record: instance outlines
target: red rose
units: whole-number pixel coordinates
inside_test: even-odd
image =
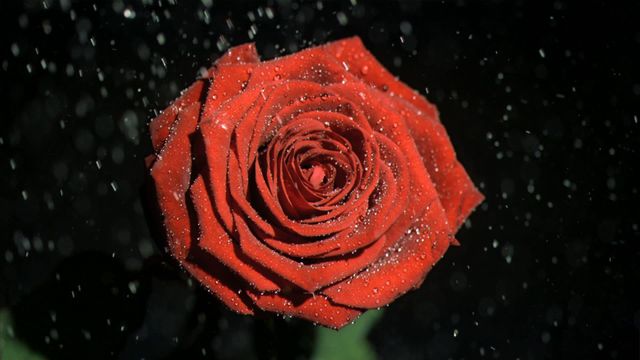
[[[261,310],[303,318],[338,329],[366,310],[386,305],[402,294],[420,285],[429,269],[442,257],[460,225],[482,198],[459,163],[435,107],[384,69],[357,38],[349,38],[262,63],[252,43],[232,48],[210,69],[149,125],[155,155],[147,159],[170,253],[199,281],[234,311],[248,315]]]

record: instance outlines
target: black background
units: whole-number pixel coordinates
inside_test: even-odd
[[[566,358],[640,359],[640,299],[634,289],[640,283],[638,185],[640,119],[640,7],[619,2],[461,1],[320,2],[270,1],[263,4],[215,1],[56,1],[1,1],[0,18],[3,27],[0,51],[0,306],[12,308],[17,338],[52,358],[101,357],[160,359],[169,358],[229,358],[308,357],[313,344],[313,326],[294,320],[265,322],[232,314],[160,256],[144,219],[139,193],[145,173],[142,159],[151,151],[146,124],[229,46],[255,40],[264,59],[343,37],[359,35],[374,55],[398,77],[425,95],[438,106],[459,158],[487,198],[458,234],[463,246],[450,249],[421,287],[391,304],[368,337],[381,359]]]

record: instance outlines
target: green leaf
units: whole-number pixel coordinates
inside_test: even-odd
[[[15,337],[13,326],[13,320],[10,311],[6,309],[0,309],[0,359],[25,360],[46,360],[46,358],[32,350],[25,344]]]
[[[365,313],[353,324],[345,327],[337,331],[321,327],[317,327],[316,332],[316,341],[312,358],[314,360],[362,360],[377,359],[376,353],[367,339],[367,335],[373,326],[383,314],[383,310],[370,310]]]

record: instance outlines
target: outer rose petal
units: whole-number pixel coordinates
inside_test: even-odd
[[[359,37],[352,37],[328,43],[320,47],[330,56],[343,63],[349,72],[370,85],[382,91],[391,93],[411,103],[431,118],[437,117],[437,112],[436,108],[418,93],[399,80],[387,70],[377,60],[366,48]]]
[[[253,89],[249,91],[243,91],[242,83],[246,81],[248,74],[242,66],[220,66],[216,77],[219,81],[214,81],[209,90],[203,112],[200,127],[200,133],[203,137],[206,153],[206,161],[209,168],[204,170],[208,174],[207,179],[212,190],[213,200],[216,205],[216,212],[229,232],[233,231],[233,221],[230,206],[228,202],[227,176],[228,156],[231,146],[232,133],[238,123],[245,118],[247,110],[253,107],[260,93],[260,89]],[[223,100],[236,95],[233,102],[223,102]]]
[[[459,161],[456,159],[455,152],[444,127],[439,120],[434,121],[425,118],[424,114],[408,103],[403,101],[390,102],[390,107],[403,116],[419,151],[423,157],[424,163],[437,190],[442,204],[446,213],[453,234],[460,226],[471,212],[483,199],[482,194],[477,190]]]
[[[405,118],[417,147],[423,158],[430,175],[435,184],[452,229],[453,234],[473,209],[482,201],[483,197],[473,184],[462,166],[455,158],[455,152],[446,132],[439,119],[438,110],[421,95],[397,79],[381,65],[365,47],[358,36],[330,43],[324,46],[325,51],[347,65],[349,72],[376,88],[399,98],[395,101],[388,101],[388,105],[396,109],[411,112]]]
[[[355,256],[345,256],[327,260],[321,263],[308,265],[298,262],[275,251],[257,239],[243,219],[238,215],[234,216],[238,229],[239,242],[242,252],[265,268],[272,269],[282,278],[296,285],[302,290],[312,293],[323,287],[327,286],[343,279],[361,270],[370,264],[381,255],[384,249],[385,242],[383,238],[364,248]]]
[[[388,254],[359,274],[350,279],[336,284],[322,291],[326,295],[333,301],[343,305],[362,308],[376,308],[389,303],[413,288],[417,288],[423,281],[427,273],[442,256],[450,244],[449,228],[445,220],[444,212],[438,201],[434,199],[432,203],[415,223],[414,227],[411,232],[402,238]]]
[[[189,216],[184,208],[184,195],[188,189],[192,163],[191,158],[191,142],[189,138],[201,121],[201,114],[211,103],[211,88],[207,93],[205,99],[205,87],[209,80],[199,80],[194,84],[162,114],[150,123],[150,130],[157,155],[157,160],[147,162],[151,166],[151,175],[155,183],[158,199],[165,215],[165,228],[174,234],[170,240],[170,245],[176,256],[180,259],[184,257],[191,242],[190,236],[179,235],[185,231],[185,223]],[[222,101],[242,90],[232,87],[228,87],[227,91],[219,92],[218,101]],[[238,57],[232,57],[236,52],[231,51],[221,58],[222,63],[230,63]],[[223,80],[234,85],[238,80],[230,77],[236,73],[226,74]],[[205,101],[203,106],[201,100]]]
[[[178,115],[171,133],[151,170],[151,175],[154,182],[157,196],[158,206],[162,211],[164,225],[166,230],[168,244],[174,257],[190,272],[203,283],[233,310],[242,313],[249,314],[253,311],[231,286],[239,281],[233,279],[233,275],[219,263],[215,261],[208,261],[206,265],[195,265],[191,262],[194,256],[198,258],[197,253],[190,252],[192,243],[192,221],[186,207],[185,196],[190,174],[191,157],[183,155],[190,153],[189,136],[196,127],[200,103],[193,103],[182,110]],[[204,272],[203,268],[214,270],[210,272]]]
[[[434,176],[438,185],[438,192],[441,193],[441,201],[449,217],[449,223],[454,225],[454,230],[457,230],[476,207],[484,200],[484,196],[480,193],[471,180],[462,165],[456,161],[455,165],[445,174],[444,172],[441,176]]]
[[[259,63],[260,59],[255,47],[255,43],[248,43],[244,44],[230,48],[223,56],[216,61],[216,65],[229,65],[233,64],[254,63]]]
[[[186,209],[185,195],[190,175],[191,158],[187,154],[191,152],[189,138],[200,120],[201,103],[211,79],[198,80],[156,118],[149,125],[153,148],[157,155],[150,155],[146,165],[151,168],[151,174],[154,184],[156,205],[150,205],[161,210],[160,219],[164,224],[167,241],[172,253],[180,263],[187,270],[234,311],[244,314],[253,314],[249,299],[237,295],[242,287],[235,287],[243,283],[222,264],[208,256],[204,261],[203,253],[192,249],[191,219]],[[216,66],[259,61],[252,43],[231,50],[216,62]],[[209,71],[209,78],[214,77],[217,71],[215,67]]]
[[[200,102],[203,95],[203,90],[210,83],[205,79],[199,79],[193,84],[165,110],[150,122],[149,127],[153,148],[157,152],[170,134],[171,127],[182,108],[196,102]],[[259,63],[259,57],[253,43],[249,43],[234,47],[230,49],[221,57],[217,60],[215,65],[208,72],[208,79],[214,78],[217,71],[217,66],[247,63]]]
[[[214,215],[210,198],[207,192],[203,178],[199,175],[191,186],[190,192],[192,201],[193,201],[200,231],[200,235],[199,246],[209,253],[220,262],[236,272],[245,280],[259,291],[277,291],[281,288],[267,276],[269,272],[241,254],[237,254],[237,249],[229,235]]]
[[[154,182],[159,206],[163,213],[164,219],[164,225],[168,235],[169,246],[173,254],[180,260],[184,259],[191,245],[190,222],[190,217],[186,209],[185,197],[189,184],[191,161],[191,145],[189,141],[189,135],[195,130],[198,119],[199,103],[193,103],[180,112],[171,133],[151,170],[151,176]]]
[[[247,84],[247,88],[251,88],[262,87],[266,84],[286,80],[302,80],[323,85],[342,82],[348,74],[341,63],[331,56],[321,47],[314,47],[305,49],[295,54],[282,57],[260,63],[253,72],[251,78]]]
[[[209,259],[205,262],[192,259],[193,262],[183,262],[182,265],[210,291],[216,295],[220,300],[232,310],[242,314],[250,315],[254,313],[254,307],[250,300],[240,295],[243,287],[242,281],[236,278],[229,269],[216,261],[212,261]]]
[[[278,294],[268,294],[262,295],[249,292],[248,294],[259,308],[264,310],[278,313],[290,316],[300,317],[321,325],[335,329],[339,329],[355,319],[362,313],[362,310],[342,306],[333,303],[321,295],[306,295],[300,296],[296,299],[290,299]]]
[[[153,148],[155,152],[159,152],[162,146],[169,136],[173,125],[179,114],[183,108],[192,104],[200,102],[202,94],[205,84],[205,80],[198,80],[192,85],[177,99],[166,109],[149,123],[149,129]]]

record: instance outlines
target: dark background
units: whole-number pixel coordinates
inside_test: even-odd
[[[209,1],[19,1],[0,1],[0,103],[0,307],[11,308],[17,339],[51,358],[267,358],[271,356],[307,358],[313,345],[313,325],[293,320],[259,320],[232,314],[162,257],[146,226],[139,193],[145,173],[142,159],[151,151],[146,126],[150,118],[196,78],[201,68],[207,67],[229,46],[254,40],[264,59],[335,39],[357,34],[386,67],[437,105],[461,161],[487,198],[458,234],[463,246],[450,249],[421,287],[391,304],[367,337],[381,359],[561,359],[640,359],[640,343],[639,250],[640,70],[640,7],[637,2],[446,1],[332,2],[268,1],[264,3]]]

